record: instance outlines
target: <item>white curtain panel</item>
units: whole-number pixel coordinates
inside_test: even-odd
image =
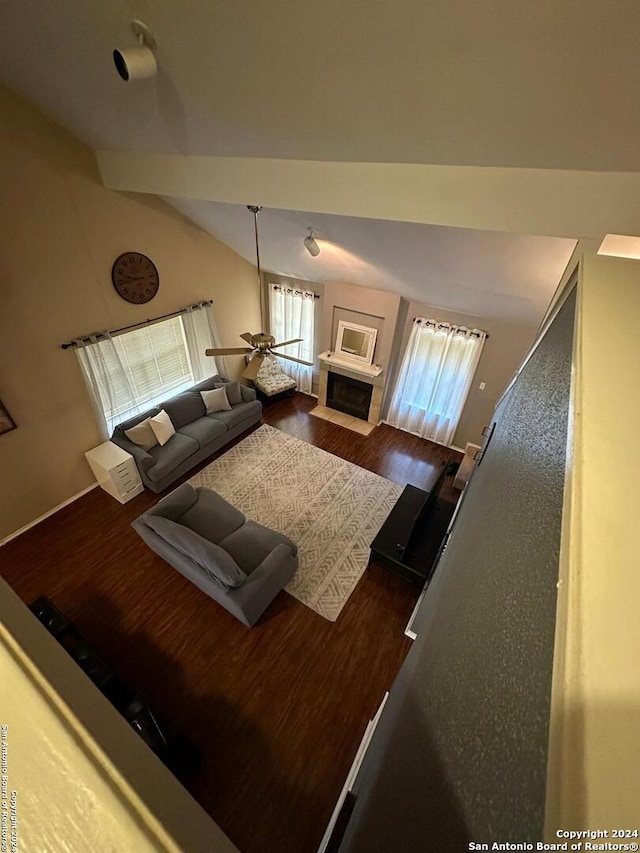
[[[407,344],[386,423],[441,444],[448,445],[452,443],[484,344],[487,335],[479,330],[453,326],[424,318],[416,318]]]
[[[126,412],[128,418],[142,411],[137,402],[135,391],[130,381],[127,370],[109,332],[105,331],[75,341],[76,354],[82,369],[82,374],[89,392],[102,439],[109,439],[114,426],[118,421],[117,413]]]
[[[309,291],[303,291],[279,285],[270,285],[269,290],[270,323],[271,331],[277,342],[302,337],[303,341],[277,350],[273,353],[282,353],[306,361],[309,365],[301,365],[283,358],[277,358],[277,363],[286,374],[296,380],[299,390],[305,393],[311,393],[312,385],[314,350],[314,332],[315,294]]]
[[[194,383],[197,383],[217,373],[228,379],[228,369],[226,359],[221,356],[214,357],[205,355],[205,350],[221,346],[214,317],[212,305],[196,305],[188,307],[182,316],[185,336],[193,373]]]

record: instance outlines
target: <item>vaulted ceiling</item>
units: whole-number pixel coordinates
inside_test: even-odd
[[[114,189],[156,193],[253,261],[244,203],[264,203],[264,267],[305,278],[344,280],[390,289],[440,306],[534,321],[547,303],[578,237],[600,238],[611,229],[633,234],[640,204],[640,111],[637,95],[640,6],[633,0],[548,0],[527,4],[503,0],[396,0],[327,0],[320,4],[282,0],[215,3],[205,0],[154,3],[149,0],[59,0],[48,4],[6,0],[0,5],[0,77],[96,150],[105,184]],[[157,38],[158,77],[126,84],[114,73],[112,49],[135,45],[129,21],[143,19]],[[306,225],[318,228],[334,247],[313,261],[299,250]]]
[[[640,73],[640,4],[632,0],[538,0],[529,4],[503,0],[325,0],[319,3],[284,0],[225,0],[166,0],[57,0],[47,3],[4,0],[0,5],[0,75],[94,148],[142,150],[165,153],[346,161],[484,165],[587,170],[639,170],[640,112],[636,86]],[[155,34],[160,72],[155,81],[125,85],[112,70],[112,48],[135,45],[128,23],[133,18],[142,18]]]
[[[566,266],[574,245],[570,240],[400,222],[394,222],[294,211],[266,209],[259,214],[260,251],[262,264],[269,271],[311,281],[351,283],[400,293],[407,298],[439,307],[483,317],[493,317],[534,324],[540,319]],[[253,217],[246,207],[168,197],[167,201],[251,262],[256,262]],[[303,240],[310,228],[316,232],[321,254],[314,258],[304,249]]]

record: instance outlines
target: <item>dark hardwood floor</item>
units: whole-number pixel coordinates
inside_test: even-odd
[[[123,507],[98,488],[0,549],[0,573],[26,603],[43,594],[49,596],[95,646],[116,672],[143,691],[149,702],[192,739],[204,754],[203,768],[184,783],[243,853],[311,853],[316,850],[365,728],[411,647],[403,632],[419,591],[380,567],[370,566],[336,622],[332,624],[282,592],[255,628],[247,629],[149,550],[132,529],[129,522],[159,499],[147,491]],[[366,437],[307,414],[317,401],[302,394],[264,407],[265,422],[397,482],[428,487],[442,458],[462,455],[383,425]],[[449,477],[441,496],[457,500]]]

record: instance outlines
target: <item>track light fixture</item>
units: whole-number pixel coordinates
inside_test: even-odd
[[[320,252],[320,247],[317,242],[314,235],[314,231],[310,228],[309,234],[304,238],[303,243],[305,247],[309,253],[312,257],[317,257]]]

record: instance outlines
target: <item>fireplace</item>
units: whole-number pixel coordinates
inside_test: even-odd
[[[329,372],[327,382],[326,406],[361,419],[367,421],[369,417],[370,407],[373,390],[373,386],[366,382],[333,372]]]
[[[334,352],[326,351],[319,354],[320,371],[318,389],[318,408],[331,415],[330,410],[334,410],[336,422],[362,420],[376,427],[380,422],[381,409],[385,382],[382,366],[378,365],[365,365],[339,356]],[[351,427],[362,434],[367,434],[358,429]],[[333,418],[320,415],[328,420]]]

